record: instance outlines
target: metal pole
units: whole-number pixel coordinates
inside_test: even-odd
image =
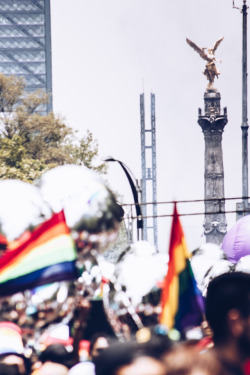
[[[144,218],[143,237],[143,239],[147,241],[147,207],[146,203],[147,199],[146,200],[147,194],[146,173],[146,142],[145,121],[145,112],[144,97],[144,93],[140,95],[140,107],[141,129],[141,164],[142,184],[141,182],[142,191],[141,202],[145,204],[142,207],[142,210]]]
[[[247,105],[247,9],[246,0],[244,0],[242,10],[243,17],[243,21],[242,50],[242,127],[241,125],[242,131],[242,193],[244,205],[244,209],[248,207],[248,147],[248,130]]]
[[[158,235],[157,214],[157,203],[156,205],[157,199],[157,177],[156,172],[157,168],[156,161],[156,131],[155,110],[155,94],[151,93],[151,128],[152,132],[151,133],[152,155],[152,187],[153,187],[152,191],[153,209],[153,216],[154,216],[153,220],[154,242],[157,252],[158,250]]]

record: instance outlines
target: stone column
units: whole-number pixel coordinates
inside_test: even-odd
[[[219,92],[215,88],[205,91],[204,98],[205,112],[203,116],[200,108],[199,110],[198,123],[201,127],[204,134],[205,146],[205,160],[204,186],[205,208],[204,233],[206,237],[206,242],[220,245],[226,233],[227,227],[225,214],[219,212],[225,212],[224,189],[224,170],[223,163],[222,140],[222,135],[224,128],[227,123],[227,111],[225,107],[223,115],[220,112],[220,101],[221,97]]]

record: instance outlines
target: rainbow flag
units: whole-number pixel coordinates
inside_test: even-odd
[[[162,311],[160,317],[160,324],[164,325],[169,329],[176,328],[179,332],[184,333],[187,329],[199,326],[203,320],[204,308],[204,303],[202,295],[197,286],[190,263],[190,255],[188,251],[183,231],[177,211],[176,202],[174,208],[169,249],[169,258],[168,271],[163,284],[161,300]]]
[[[0,296],[10,295],[17,292],[54,282],[59,281],[74,279],[77,275],[75,264],[76,257],[77,257],[75,245],[66,223],[63,211],[61,211],[35,229],[24,241],[18,242],[0,258]]]

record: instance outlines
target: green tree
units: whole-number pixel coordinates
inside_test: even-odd
[[[13,178],[22,180],[27,182],[31,182],[47,170],[59,165],[68,164],[84,165],[101,173],[106,173],[106,164],[95,165],[98,154],[98,142],[93,137],[92,133],[87,129],[85,136],[79,139],[77,136],[77,131],[66,125],[64,119],[52,113],[45,115],[42,113],[43,107],[47,100],[47,96],[41,91],[37,91],[33,93],[26,93],[24,81],[18,77],[12,76],[7,76],[0,74],[0,179],[6,179]]]

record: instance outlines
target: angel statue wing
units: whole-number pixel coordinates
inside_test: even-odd
[[[221,42],[224,38],[225,37],[221,37],[218,41],[216,41],[212,50],[213,50],[213,54],[215,52]]]
[[[197,52],[199,53],[199,54],[204,60],[209,61],[210,61],[210,60],[207,55],[204,51],[204,49],[202,49],[199,47],[193,42],[187,38],[186,39],[187,43]]]

